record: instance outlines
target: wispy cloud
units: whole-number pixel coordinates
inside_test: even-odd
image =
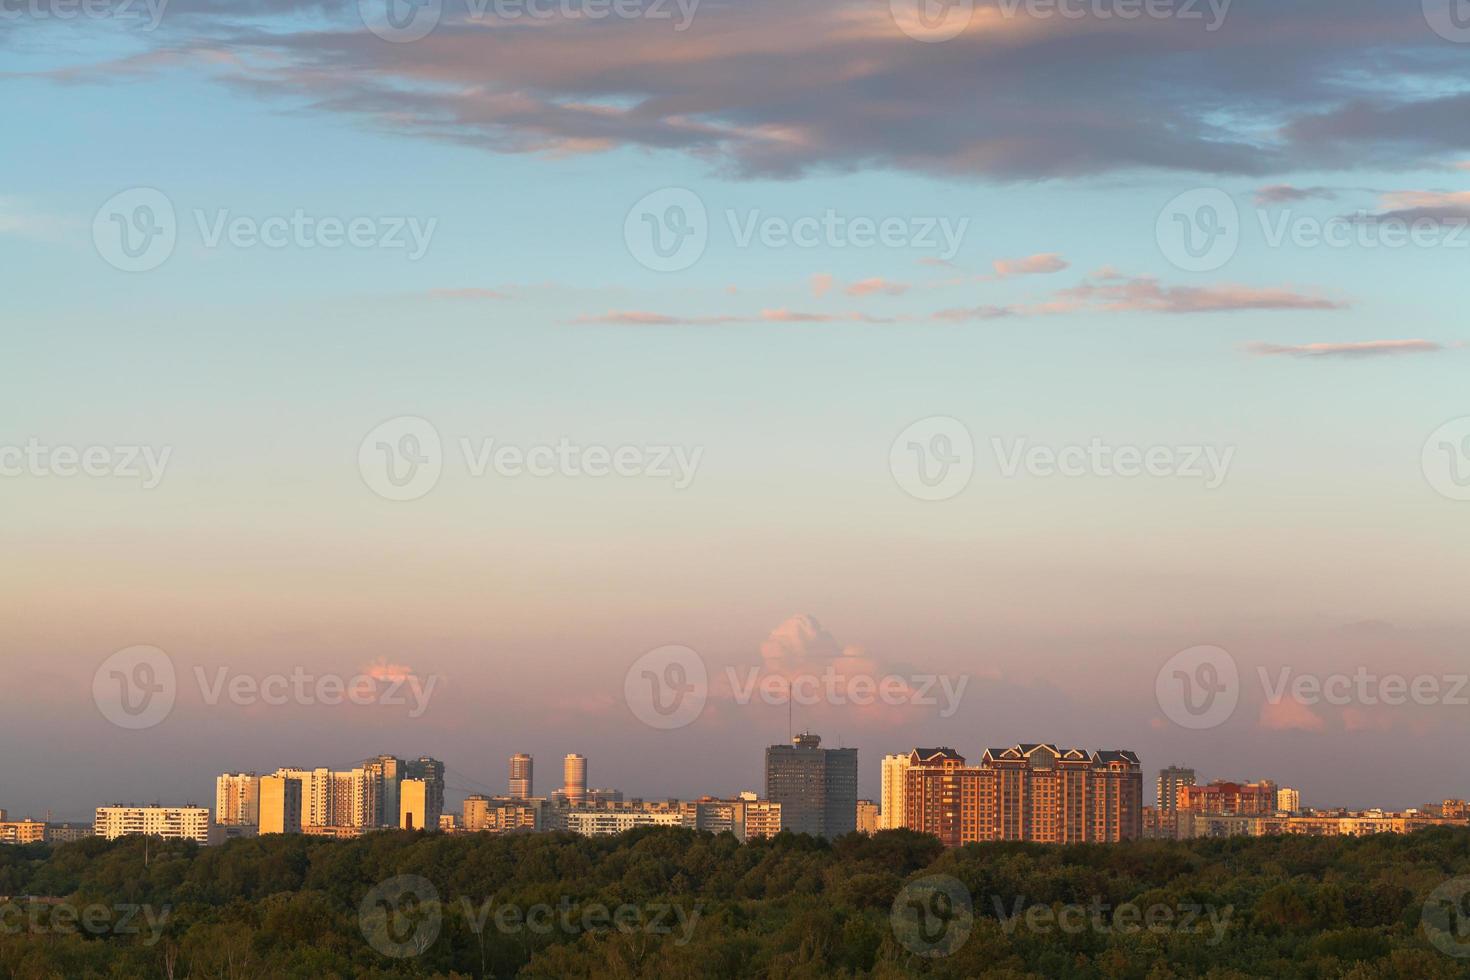
[[[896,282],[880,277],[873,277],[852,283],[844,289],[845,294],[851,297],[860,297],[877,294],[893,296],[898,296],[908,292],[911,287],[909,283]]]
[[[427,297],[436,300],[507,300],[512,298],[509,293],[502,290],[476,287],[464,288],[441,288],[428,290]]]
[[[1089,280],[1078,286],[1059,291],[1049,300],[1031,308],[1031,312],[1052,314],[1075,312],[1141,312],[1167,314],[1193,314],[1231,312],[1250,310],[1311,310],[1328,311],[1346,309],[1346,302],[1300,292],[1287,288],[1259,288],[1236,284],[1209,286],[1165,286],[1153,277],[1126,277],[1111,269],[1112,277],[1102,281]]]
[[[1340,195],[1337,190],[1326,187],[1299,187],[1288,184],[1274,184],[1259,188],[1255,194],[1255,202],[1260,208],[1278,204],[1295,203],[1308,200],[1334,200]]]
[[[1003,279],[1019,276],[1051,274],[1065,270],[1070,264],[1057,253],[1041,253],[1022,258],[996,260],[993,264],[996,276]]]
[[[1262,342],[1255,342],[1245,346],[1248,352],[1257,356],[1282,356],[1312,358],[1360,358],[1444,351],[1446,346],[1437,342],[1420,339],[1401,339],[1330,343],[1314,343],[1298,345],[1281,345]]]

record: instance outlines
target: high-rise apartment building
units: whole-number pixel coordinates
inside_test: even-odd
[[[1282,787],[1277,790],[1277,811],[1295,814],[1301,810],[1301,803],[1300,792],[1294,788]]]
[[[1060,749],[1050,744],[1026,743],[986,750],[978,767],[970,767],[953,749],[915,749],[905,779],[905,826],[938,836],[947,846],[990,840],[1027,840],[1058,843],[1115,841],[1142,837],[1142,771],[1135,753],[1121,750],[1088,753],[1078,749]]]
[[[273,834],[301,833],[303,829],[302,781],[290,775],[277,774],[259,779],[259,831],[260,835]]]
[[[508,796],[515,799],[527,799],[533,797],[533,759],[529,754],[518,753],[510,757],[509,764]]]
[[[856,810],[856,831],[872,836],[880,829],[880,809],[878,803],[868,800],[858,800]]]
[[[1160,770],[1156,785],[1158,801],[1157,806],[1160,813],[1172,813],[1178,810],[1179,793],[1182,786],[1196,786],[1196,773],[1194,769],[1177,766],[1172,766]]]
[[[1276,784],[1268,780],[1252,783],[1239,783],[1217,780],[1203,786],[1184,786],[1180,788],[1178,811],[1199,814],[1273,815],[1278,805]]]
[[[562,792],[568,803],[575,805],[582,802],[586,794],[587,784],[587,758],[579,754],[573,753],[567,755],[564,760],[564,786]]]
[[[239,773],[235,774],[223,774],[217,778],[216,794],[215,823],[222,826],[258,825],[259,821],[259,787],[260,777],[255,773]]]
[[[856,748],[822,749],[820,736],[805,731],[793,738],[791,745],[771,745],[766,751],[766,798],[782,806],[782,828],[795,832],[830,838],[856,830],[857,776],[857,752]]]
[[[897,829],[904,825],[904,802],[905,774],[909,765],[909,754],[891,754],[883,757],[881,765],[880,822],[880,829]]]
[[[406,778],[423,781],[426,785],[429,809],[434,815],[434,820],[427,826],[431,829],[437,827],[438,816],[444,812],[445,792],[445,767],[443,763],[430,757],[423,756],[406,764]]]
[[[397,757],[389,755],[381,755],[363,762],[362,766],[367,778],[380,786],[378,813],[375,827],[397,827],[400,809],[399,787],[402,781],[407,775],[407,763]]]
[[[96,808],[94,834],[112,841],[125,836],[142,835],[157,836],[169,839],[192,840],[205,846],[215,841],[214,825],[208,808],[193,806],[128,806],[114,805]]]
[[[434,830],[438,828],[441,814],[432,783],[424,779],[411,778],[403,781],[400,788],[400,828],[407,830]],[[438,798],[442,801],[442,784]]]

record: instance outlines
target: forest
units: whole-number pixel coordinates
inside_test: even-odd
[[[292,835],[237,840],[215,847],[143,838],[0,847],[0,938],[0,976],[15,978],[501,978],[962,978],[1341,978],[1449,978],[1470,976],[1470,830],[1439,828],[1412,834],[1360,838],[1278,837],[1064,846],[990,842],[947,851],[933,838],[903,830],[829,841],[788,834],[744,844],[729,835],[646,828],[615,837],[588,838],[562,834],[457,835],[387,832],[342,841]]]

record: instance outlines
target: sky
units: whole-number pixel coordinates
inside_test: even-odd
[[[793,724],[860,751],[862,793],[877,795],[881,755],[946,744],[977,761],[984,748],[1033,741],[1138,751],[1146,773],[1184,762],[1205,778],[1276,779],[1316,806],[1406,806],[1470,794],[1470,695],[1464,584],[1470,580],[1470,329],[1463,310],[1470,245],[1470,13],[1459,0],[952,2],[469,0],[258,0],[0,0],[0,278],[0,648],[9,682],[0,687],[0,809],[80,820],[104,802],[210,801],[216,773],[298,765],[343,767],[381,752],[446,760],[452,796],[503,789],[509,754],[533,753],[540,793],[556,788],[564,753],[588,755],[590,783],[652,798],[761,790],[763,748],[789,732],[783,684],[794,681]]]

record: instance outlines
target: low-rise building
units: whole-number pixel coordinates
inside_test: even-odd
[[[134,835],[158,836],[167,839],[192,840],[204,845],[215,843],[217,839],[209,808],[191,805],[181,806],[164,806],[160,805],[138,806],[111,805],[97,808],[94,829],[96,836],[111,840]]]

